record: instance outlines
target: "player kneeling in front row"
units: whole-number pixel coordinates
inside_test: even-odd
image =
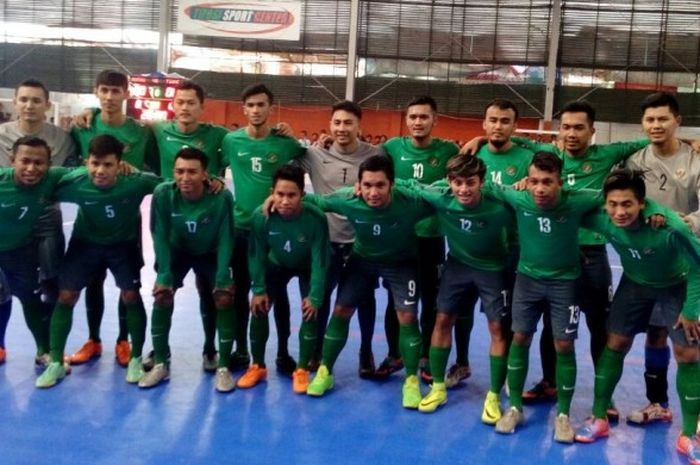
[[[490,351],[491,371],[491,386],[485,401],[482,419],[485,423],[494,424],[501,418],[499,395],[506,379],[507,333],[510,323],[504,267],[508,253],[507,246],[507,230],[514,225],[512,210],[501,202],[482,196],[481,189],[486,171],[485,163],[480,158],[456,156],[449,160],[446,167],[449,188],[419,188],[420,196],[436,210],[440,227],[448,240],[449,254],[442,275],[437,301],[438,312],[429,353],[433,379],[431,391],[419,404],[418,410],[422,412],[432,412],[447,401],[447,393],[444,381],[446,368],[451,346],[451,333],[460,310],[464,309],[464,303],[477,289],[482,303],[482,310],[487,317],[491,341]]]
[[[54,194],[58,201],[76,203],[79,207],[71,239],[61,267],[59,278],[60,290],[58,300],[51,319],[50,335],[51,363],[35,383],[38,388],[47,388],[55,385],[66,373],[63,362],[65,345],[72,323],[73,309],[82,291],[99,270],[109,269],[114,276],[127,312],[127,327],[133,343],[126,379],[130,383],[137,383],[142,376],[141,355],[144,342],[147,317],[140,293],[140,269],[144,264],[137,237],[140,231],[137,227],[141,202],[146,195],[150,194],[160,181],[158,177],[144,173],[125,175],[119,174],[123,145],[111,135],[101,135],[91,139],[86,168],[79,168],[61,179]]]
[[[207,288],[213,293],[217,316],[216,320],[219,340],[219,359],[215,379],[215,389],[220,392],[230,392],[236,387],[228,367],[233,344],[233,332],[234,328],[232,300],[234,291],[232,275],[229,265],[233,250],[233,199],[229,190],[213,193],[208,190],[207,157],[199,149],[183,148],[176,155],[174,169],[174,181],[161,184],[154,193],[151,209],[151,222],[156,261],[157,275],[153,291],[154,299],[151,328],[155,365],[139,382],[139,388],[149,388],[155,386],[169,378],[169,334],[172,320],[175,290],[182,286],[184,277],[193,270],[202,288]]]
[[[700,370],[698,344],[700,337],[699,307],[700,291],[700,242],[675,212],[645,199],[645,185],[642,173],[625,170],[615,170],[606,180],[604,186],[606,216],[603,212],[586,220],[586,226],[604,235],[622,258],[623,275],[614,297],[608,320],[608,335],[607,344],[596,366],[594,393],[593,416],[575,433],[578,442],[592,442],[609,434],[606,408],[622,375],[624,358],[631,347],[635,334],[646,331],[654,311],[662,312],[652,317],[657,321],[664,321],[671,337],[678,366],[676,383],[680,401],[683,420],[682,430],[677,443],[677,449],[688,457],[691,464],[700,465],[700,439],[696,434],[698,415],[700,411]],[[655,230],[644,219],[653,213],[660,213],[666,217],[666,226]]]
[[[272,192],[273,212],[266,218],[261,207],[253,213],[249,251],[249,264],[252,283],[253,298],[251,304],[250,341],[253,359],[253,363],[237,383],[237,387],[250,388],[266,378],[267,372],[264,356],[266,343],[269,336],[268,312],[278,299],[286,295],[288,282],[293,276],[298,276],[302,305],[302,322],[299,332],[300,351],[296,369],[293,374],[293,392],[305,394],[309,384],[308,362],[316,344],[316,312],[323,301],[330,256],[327,221],[325,215],[314,206],[302,203],[304,192],[304,170],[291,165],[284,165],[274,174]]]
[[[354,188],[343,188],[327,196],[306,195],[307,199],[324,210],[345,216],[355,229],[356,236],[351,255],[341,277],[335,307],[324,338],[322,363],[315,377],[308,387],[307,394],[319,397],[334,386],[334,379],[331,371],[348,338],[350,319],[361,299],[373,290],[376,280],[381,277],[387,282],[394,297],[400,328],[399,345],[407,375],[403,388],[403,407],[417,409],[422,397],[420,391],[417,373],[421,349],[421,337],[416,316],[417,311],[416,262],[417,239],[412,232],[416,223],[431,213],[429,206],[418,195],[407,188],[394,186],[394,168],[390,157],[380,155],[367,158],[359,167],[359,181]]]

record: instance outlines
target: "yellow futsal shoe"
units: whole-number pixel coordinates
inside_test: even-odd
[[[405,380],[402,389],[402,404],[404,408],[413,409],[417,409],[422,399],[420,391],[418,376],[414,375],[409,375]]]
[[[418,406],[418,411],[425,413],[432,413],[447,402],[447,393],[445,383],[436,383],[434,382],[430,391],[420,402]]]
[[[495,425],[502,416],[499,394],[489,391],[488,391],[485,399],[481,418],[483,423],[491,425]]]

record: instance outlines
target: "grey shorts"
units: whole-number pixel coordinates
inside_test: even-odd
[[[453,315],[457,314],[467,306],[472,299],[474,288],[478,291],[481,302],[481,310],[486,316],[489,321],[500,321],[509,316],[510,311],[504,273],[500,271],[486,271],[475,269],[448,256],[447,260],[444,266],[437,299],[438,312]]]
[[[415,262],[392,264],[373,262],[352,254],[346,266],[341,273],[336,304],[355,309],[358,305],[368,294],[374,290],[377,279],[381,277],[390,290],[394,298],[396,310],[417,313],[418,292],[417,285],[417,267]]]
[[[576,340],[580,313],[579,307],[576,303],[577,289],[577,280],[537,279],[531,278],[519,272],[515,280],[512,311],[512,331],[532,335],[536,331],[539,320],[542,314],[542,309],[547,307],[541,303],[548,303],[551,312],[552,330],[554,339],[565,340]]]
[[[682,346],[690,346],[682,329],[673,329],[684,305],[686,294],[686,282],[663,288],[654,288],[637,284],[623,275],[615,293],[607,324],[609,333],[613,333],[630,337],[647,330],[650,325],[665,327],[668,331],[673,343]]]

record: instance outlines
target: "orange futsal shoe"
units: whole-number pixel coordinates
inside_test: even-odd
[[[121,340],[123,341],[118,341],[115,347],[115,357],[118,364],[123,367],[127,367],[129,363],[131,356],[131,347],[130,343],[126,340]]]
[[[302,368],[297,368],[293,373],[293,392],[300,394],[306,394],[307,389],[309,385],[309,371]]]
[[[101,342],[96,342],[89,338],[88,341],[76,352],[69,357],[69,363],[72,365],[77,365],[85,363],[93,359],[101,356],[102,352],[102,346]]]
[[[237,384],[238,388],[252,388],[260,382],[265,380],[267,376],[267,369],[256,364],[252,364],[242,376],[238,379]]]

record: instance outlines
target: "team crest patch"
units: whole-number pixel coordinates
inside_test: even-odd
[[[270,153],[267,157],[268,162],[270,163],[274,163],[278,161],[278,157],[276,154],[272,153]]]
[[[566,223],[568,220],[566,216],[561,216],[554,220],[558,223]]]
[[[209,224],[211,221],[210,217],[204,217],[204,218],[200,220],[200,224],[204,225],[205,224]]]
[[[203,149],[205,145],[205,142],[201,139],[199,139],[195,141],[195,144],[196,148],[201,149]]]
[[[681,179],[685,177],[686,173],[686,172],[683,168],[676,170],[675,174],[677,179]]]
[[[439,160],[435,157],[431,157],[428,161],[428,162],[431,166],[436,167],[439,165]]]
[[[583,164],[581,168],[584,173],[591,173],[593,169],[593,167],[591,163],[587,162]]]
[[[121,202],[122,205],[126,205],[131,203],[131,200],[127,198],[125,200],[124,198]]]
[[[127,153],[131,152],[132,148],[132,146],[128,144],[124,144],[123,147],[123,153]]]
[[[477,228],[481,229],[485,229],[487,226],[487,222],[485,221],[480,221],[476,223]]]
[[[652,255],[656,254],[655,253],[654,249],[650,248],[646,248],[642,250],[642,254],[646,256]]]
[[[517,169],[515,166],[511,165],[506,168],[506,173],[510,176],[516,175]]]
[[[297,237],[297,241],[300,243],[302,243],[306,242],[306,237],[302,234],[301,234]]]

